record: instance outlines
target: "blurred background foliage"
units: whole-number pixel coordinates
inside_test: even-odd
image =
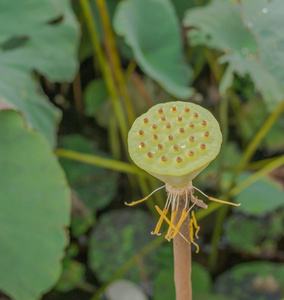
[[[224,140],[220,154],[195,180],[195,185],[223,200],[243,203],[239,208],[223,207],[216,203],[209,203],[208,210],[197,210],[197,217],[201,226],[199,243],[201,252],[193,255],[193,298],[201,300],[256,300],[261,299],[278,300],[284,298],[284,78],[284,2],[280,0],[83,0],[2,0],[0,4],[0,282],[0,298],[25,300],[88,299],[122,300],[127,299],[174,299],[172,244],[166,243],[163,235],[157,238],[150,235],[157,217],[153,205],[165,203],[165,193],[159,190],[147,203],[128,210],[123,204],[145,196],[162,184],[135,166],[127,155],[127,133],[134,119],[156,103],[177,100],[191,101],[209,109],[220,122]]]

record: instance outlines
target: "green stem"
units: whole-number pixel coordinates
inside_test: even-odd
[[[232,185],[230,186],[233,186],[237,177],[240,172],[240,171],[244,169],[246,165],[252,157],[257,149],[259,145],[267,133],[271,128],[273,126],[277,119],[284,109],[284,101],[282,101],[276,108],[255,136],[246,149],[239,163],[234,172],[234,175],[232,181]]]
[[[152,241],[152,242],[145,246],[137,253],[133,256],[122,266],[121,266],[111,278],[111,279],[99,288],[96,293],[91,299],[92,300],[99,300],[101,295],[105,290],[108,285],[115,280],[118,279],[124,275],[130,268],[136,264],[137,260],[137,258],[142,257],[143,257],[148,254],[164,242],[165,240],[164,236],[160,236]]]
[[[135,115],[134,111],[126,86],[123,72],[121,66],[121,64],[117,49],[115,42],[114,35],[111,26],[108,10],[106,5],[105,0],[95,0],[97,4],[98,9],[100,13],[102,24],[105,34],[105,41],[109,47],[109,52],[110,58],[113,64],[113,69],[118,85],[118,87],[123,98],[126,109],[128,115],[129,123],[132,124],[135,119]]]
[[[98,33],[94,19],[94,18],[91,12],[91,8],[88,0],[80,0],[81,5],[83,14],[88,28],[92,44],[94,48],[95,56],[97,58],[101,68],[108,90],[110,94],[110,98],[116,115],[125,147],[127,148],[127,139],[128,125],[125,119],[123,110],[120,102],[118,93],[108,64],[104,53],[102,50],[98,37]]]
[[[56,155],[62,158],[65,158],[73,160],[80,162],[89,164],[121,172],[125,173],[138,175],[144,177],[145,175],[142,171],[135,166],[128,163],[98,156],[87,154],[80,153],[75,151],[63,149],[57,149],[54,151]]]

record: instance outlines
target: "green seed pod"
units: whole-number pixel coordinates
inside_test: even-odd
[[[209,111],[198,105],[191,103],[178,101],[159,104],[152,107],[148,112],[137,118],[133,124],[128,136],[129,153],[135,164],[157,178],[164,182],[174,186],[181,186],[186,184],[196,177],[219,153],[222,141],[222,136],[218,122]]]

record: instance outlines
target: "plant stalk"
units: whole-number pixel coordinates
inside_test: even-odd
[[[179,234],[177,234],[173,241],[174,255],[174,276],[176,295],[176,300],[192,300],[192,295],[191,272],[191,245]],[[189,218],[188,216],[180,228],[179,232],[188,240],[190,240],[189,227],[190,229]],[[185,206],[185,201],[180,199],[178,207],[178,211],[177,215],[175,219],[175,226],[180,218],[182,212]]]

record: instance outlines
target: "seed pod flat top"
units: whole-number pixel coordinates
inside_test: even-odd
[[[186,102],[176,101],[154,105],[149,111],[137,118],[133,124],[128,136],[129,153],[132,159],[138,166],[159,179],[165,182],[176,186],[180,186],[186,184],[199,174],[219,153],[222,141],[222,136],[218,122],[209,111],[198,105]]]

